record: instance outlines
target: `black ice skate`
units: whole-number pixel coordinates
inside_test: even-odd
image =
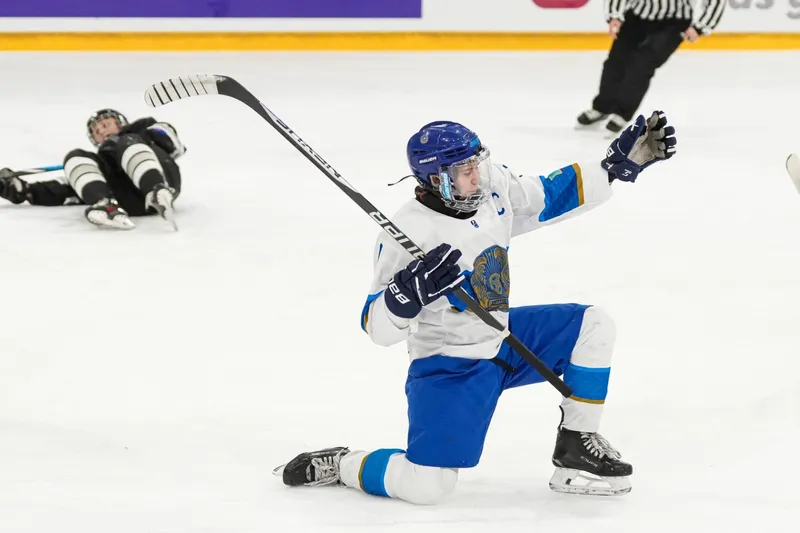
[[[284,484],[291,486],[317,486],[336,485],[341,483],[339,466],[341,458],[351,452],[347,447],[335,447],[312,452],[302,453],[289,462],[274,469],[273,474],[282,477]]]
[[[627,123],[623,118],[615,114],[610,115],[605,127],[609,135],[615,136],[621,132],[625,127]]]
[[[176,231],[178,230],[173,205],[175,198],[174,190],[166,185],[159,183],[145,196],[145,205],[147,209],[154,208],[162,218],[170,223]]]
[[[550,488],[557,492],[590,495],[620,495],[630,492],[631,486],[629,477],[633,470],[631,465],[620,460],[622,456],[598,433],[584,433],[561,428],[558,434],[552,461],[557,468],[550,481]]]
[[[111,198],[104,198],[99,201],[85,210],[85,216],[89,222],[101,227],[129,230],[135,227],[134,223],[130,219],[126,211],[120,207],[115,199]]]
[[[580,126],[592,126],[605,119],[608,115],[593,109],[587,109],[580,114],[577,118],[577,121]]]

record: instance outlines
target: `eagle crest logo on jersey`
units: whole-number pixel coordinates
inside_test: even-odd
[[[498,311],[508,312],[509,308],[510,282],[510,272],[507,251],[499,246],[492,246],[481,253],[474,261],[474,269],[470,277],[470,283],[477,300],[483,308],[489,311]]]

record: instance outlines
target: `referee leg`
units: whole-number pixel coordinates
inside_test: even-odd
[[[690,25],[690,21],[676,20],[670,20],[651,23],[649,31],[638,50],[630,56],[625,75],[618,92],[616,101],[617,107],[611,111],[618,114],[626,121],[631,121],[648,90],[655,71],[666,63],[682,42],[681,32]]]
[[[646,28],[646,23],[631,13],[628,13],[617,37],[613,42],[607,58],[604,63],[601,77],[599,91],[592,104],[592,108],[604,114],[618,113],[618,94],[624,90],[622,85],[633,56],[641,44],[647,37]]]

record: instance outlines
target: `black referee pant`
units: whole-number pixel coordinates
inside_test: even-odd
[[[691,25],[691,20],[671,19],[653,21],[641,19],[631,12],[625,14],[625,19],[604,63],[599,92],[593,102],[594,109],[605,114],[617,114],[627,121],[631,121],[646,94],[655,71],[664,64],[680,45],[682,41],[681,33]]]

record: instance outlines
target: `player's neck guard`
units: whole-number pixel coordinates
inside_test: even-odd
[[[453,218],[465,220],[471,218],[478,211],[465,212],[459,211],[446,206],[442,198],[438,196],[435,192],[429,189],[418,186],[415,190],[415,194],[418,201],[430,209],[436,212]]]

